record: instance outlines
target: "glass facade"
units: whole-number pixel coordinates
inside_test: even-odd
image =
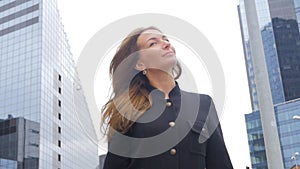
[[[252,166],[252,168],[257,169],[266,169],[267,167],[267,165],[266,160],[267,162],[266,156],[264,142],[263,136],[262,127],[260,116],[260,112],[258,111],[256,111],[246,115],[247,128],[248,142],[250,150],[250,155]]]
[[[269,9],[268,0],[257,0],[255,1],[256,5],[257,15],[259,23],[259,28],[260,28],[263,45],[264,52],[268,75],[270,88],[271,89],[272,99],[274,104],[284,102],[284,96],[282,83],[280,75],[280,71],[278,68],[279,66],[278,59],[274,37],[274,33],[272,27],[271,17],[269,11]]]
[[[281,77],[283,85],[285,98],[286,101],[292,100],[300,97],[300,39],[298,23],[297,22],[295,9],[294,0],[288,0],[284,1],[284,5],[281,1],[275,0],[269,0],[270,8],[270,14],[271,14],[274,33],[277,52],[280,70],[281,70]]]
[[[14,137],[24,135],[24,130],[16,130],[15,133],[6,133],[7,129],[1,130],[1,120],[0,123],[0,132],[5,133],[1,136],[0,146],[7,148],[0,148],[0,167],[17,169],[28,168],[41,168],[45,169],[60,168],[80,169],[85,168],[96,168],[99,164],[95,131],[93,127],[83,92],[80,87],[80,83],[70,49],[57,8],[57,2],[53,0],[0,0],[0,119],[5,123],[14,119],[24,119],[24,121],[36,124],[33,129],[37,134],[34,133],[27,136],[29,141],[17,146],[6,146],[17,144]],[[5,156],[6,152],[12,153],[17,152],[17,156],[11,157]],[[29,158],[25,152],[19,150],[28,148]],[[33,144],[32,138],[36,139],[38,135],[38,142]]]
[[[15,160],[11,160],[1,159],[0,157],[0,169],[13,169],[17,168],[17,162]]]
[[[295,8],[296,15],[299,29],[300,32],[300,0],[294,0]]]
[[[283,160],[285,169],[290,169],[294,164],[290,157],[297,151],[300,151],[300,142],[298,141],[300,129],[299,122],[292,119],[293,115],[300,115],[299,107],[300,103],[297,99],[300,98],[300,41],[299,37],[300,5],[300,0],[287,0],[283,1],[277,0],[254,0],[256,12],[248,15],[254,15],[258,20],[257,28],[260,32],[262,44],[262,49],[264,52],[264,59],[266,63],[273,104],[275,113]],[[260,109],[259,102],[257,96],[258,92],[255,83],[255,74],[253,70],[254,66],[252,60],[250,43],[251,39],[249,36],[248,24],[246,12],[245,0],[240,0],[240,5],[238,6],[245,59],[252,105],[252,113],[245,115],[252,166],[255,169],[268,169],[265,147],[264,149],[263,129],[261,124]]]
[[[299,152],[300,148],[300,120],[293,119],[293,116],[300,114],[300,99],[299,99],[281,104],[275,105],[274,107],[276,115],[278,130],[281,146],[282,153],[284,160],[284,165],[285,169],[290,169],[295,163],[291,158],[295,152]],[[250,154],[252,166],[253,169],[267,169],[266,157],[262,129],[261,120],[259,111],[255,111],[245,115],[246,119],[248,138],[248,142],[250,150]]]
[[[241,1],[239,6],[238,7],[239,16],[240,20],[241,29],[243,40],[244,53],[246,69],[247,69],[248,82],[250,95],[251,99],[252,110],[257,110],[259,109],[259,105],[258,100],[256,87],[254,69],[253,71],[253,66],[251,54],[250,42],[248,30],[246,14],[245,15],[245,10],[244,1]]]
[[[293,156],[295,152],[299,152],[300,150],[300,120],[296,120],[292,117],[300,114],[300,100],[298,99],[294,100],[287,103],[281,104],[275,106],[275,110],[277,119],[278,129],[280,137],[281,146],[283,158],[284,158],[284,162],[285,168],[289,169],[294,165],[295,165],[294,161],[291,160],[291,156]]]

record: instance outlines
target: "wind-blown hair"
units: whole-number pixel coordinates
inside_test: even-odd
[[[139,57],[139,49],[137,44],[137,40],[140,35],[145,31],[150,30],[157,30],[161,32],[158,28],[154,27],[149,27],[145,28],[138,28],[131,32],[122,42],[116,52],[111,62],[109,71],[112,82],[112,92],[111,96],[109,100],[102,108],[102,118],[101,127],[104,124],[109,124],[105,129],[104,133],[107,134],[108,141],[116,131],[122,133],[126,133],[136,120],[145,112],[151,107],[151,99],[145,85],[149,82],[146,76],[139,71],[135,69],[135,67]],[[181,68],[178,62],[174,68],[173,73],[174,79],[178,79],[181,74]]]

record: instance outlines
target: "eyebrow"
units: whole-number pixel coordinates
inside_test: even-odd
[[[156,37],[153,37],[149,38],[146,42],[146,43],[151,40],[155,40],[159,38]],[[168,37],[166,35],[162,35],[161,38],[163,39]]]

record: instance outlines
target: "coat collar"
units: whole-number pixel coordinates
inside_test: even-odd
[[[176,97],[180,96],[181,94],[181,92],[179,91],[181,91],[177,81],[175,81],[175,86],[169,93],[169,97],[170,99]],[[150,93],[154,90],[158,91],[160,93],[162,94],[158,94],[159,96],[164,97],[164,93],[162,91],[151,85],[149,81],[147,80],[145,87],[146,87],[146,88],[149,92]]]

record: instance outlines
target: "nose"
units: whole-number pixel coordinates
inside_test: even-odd
[[[163,43],[162,48],[165,49],[171,48],[170,47],[171,45],[169,41],[163,40],[163,41],[162,45]]]

